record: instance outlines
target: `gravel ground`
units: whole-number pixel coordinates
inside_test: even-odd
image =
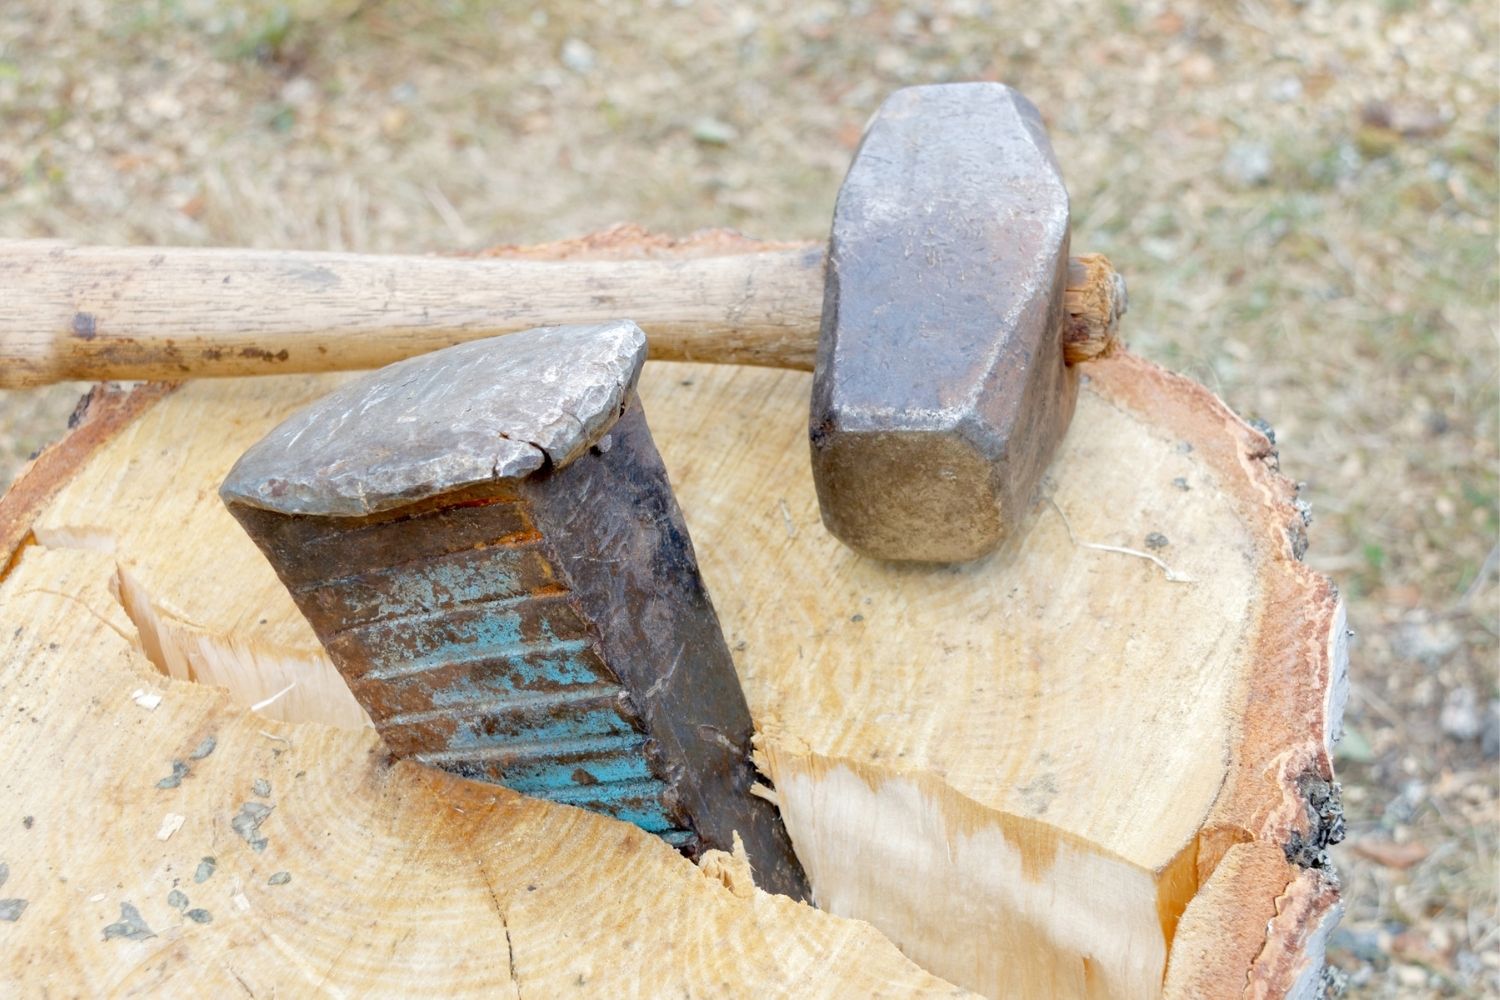
[[[1075,202],[1074,248],[1106,252],[1133,283],[1128,333],[1133,349],[1206,382],[1241,412],[1275,424],[1284,471],[1303,480],[1316,517],[1309,560],[1342,583],[1356,632],[1353,693],[1340,763],[1351,838],[1338,852],[1349,910],[1330,952],[1357,997],[1500,994],[1500,927],[1497,923],[1497,531],[1500,527],[1496,241],[1500,15],[1490,3],[1399,0],[1003,4],[977,0],[924,3],[557,2],[535,12],[518,3],[222,0],[8,0],[0,6],[0,235],[117,243],[221,244],[384,251],[453,250],[574,235],[626,219],[671,232],[724,224],[769,237],[818,237],[863,122],[884,94],[903,83],[998,78],[1022,87],[1044,111]],[[0,484],[35,447],[61,434],[79,386],[0,393]]]

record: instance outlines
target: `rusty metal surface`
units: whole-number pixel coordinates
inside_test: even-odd
[[[232,512],[266,554],[393,752],[446,770],[613,816],[661,836],[695,859],[707,848],[730,849],[739,832],[761,887],[806,899],[807,886],[775,807],[748,792],[756,777],[749,759],[752,722],[682,519],[633,391],[622,399],[624,413],[568,464],[471,483],[419,501],[358,516],[290,514],[244,503],[242,493],[260,496],[261,484],[241,479],[226,499]],[[439,435],[425,445],[436,453],[448,446]],[[338,412],[358,404],[345,396]],[[502,355],[513,337],[492,348]]]
[[[1062,361],[1060,334],[1068,269],[1069,214],[1066,190],[1036,109],[1022,95],[1000,84],[972,83],[907,88],[891,95],[872,120],[838,196],[828,258],[823,323],[811,412],[813,466],[823,518],[830,530],[853,548],[878,558],[961,562],[997,548],[1019,516],[1074,411],[1076,380]]]
[[[497,348],[501,337],[472,342],[393,364],[349,383],[287,421],[241,456],[220,490],[225,499],[287,513],[354,515],[373,513],[478,482],[528,474],[548,464],[563,467],[607,431],[635,383],[646,354],[645,336],[633,322],[623,320],[596,325],[537,328],[508,336],[504,351]]]
[[[670,815],[682,817],[708,846],[732,849],[734,831],[742,837],[758,886],[806,899],[806,882],[776,808],[750,792],[757,776],[750,762],[752,722],[718,619],[700,576],[692,543],[638,404],[633,403],[610,434],[613,444],[607,455],[580,460],[554,474],[528,480],[523,487],[535,497],[533,512],[541,534],[554,543],[575,594],[598,631],[605,660],[616,668],[632,706],[652,739],[647,751],[656,773],[668,776]]]

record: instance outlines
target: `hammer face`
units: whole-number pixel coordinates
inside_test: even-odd
[[[1077,381],[1063,362],[1060,337],[1066,284],[1069,216],[1066,191],[1035,107],[1014,91],[997,83],[914,87],[892,95],[874,117],[838,197],[830,243],[821,339],[813,395],[811,429],[814,474],[825,523],[836,536],[866,555],[898,560],[959,561],[977,558],[996,548],[1019,518],[1073,413]]]

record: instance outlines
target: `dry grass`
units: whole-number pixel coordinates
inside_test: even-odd
[[[572,235],[627,218],[670,231],[725,224],[776,237],[820,235],[861,124],[883,94],[906,82],[999,78],[1022,87],[1045,112],[1075,200],[1075,248],[1105,251],[1132,280],[1132,347],[1207,382],[1240,411],[1275,424],[1286,471],[1304,479],[1316,515],[1310,561],[1343,582],[1358,635],[1342,772],[1353,847],[1340,850],[1350,910],[1332,950],[1358,996],[1458,995],[1500,991],[1500,929],[1496,916],[1497,531],[1500,527],[1496,241],[1500,26],[1493,5],[1452,0],[1016,4],[766,3],[558,1],[543,14],[514,3],[224,0],[11,0],[0,6],[0,235],[82,240],[385,250],[453,249]],[[0,483],[29,449],[60,432],[76,388],[0,395]]]

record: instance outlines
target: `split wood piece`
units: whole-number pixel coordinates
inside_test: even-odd
[[[870,920],[925,969],[993,996],[1157,996],[1192,997],[1240,997],[1248,981],[1268,997],[1314,982],[1338,895],[1314,860],[1331,831],[1307,804],[1328,783],[1344,656],[1340,610],[1329,584],[1298,561],[1302,519],[1266,441],[1199,387],[1127,356],[1088,367],[1075,423],[1020,548],[970,568],[933,570],[880,566],[847,554],[820,530],[803,448],[804,375],[685,366],[647,366],[641,390],[751,703],[774,790],[825,909]],[[489,875],[511,929],[518,972],[611,969],[649,993],[653,975],[692,978],[706,952],[670,938],[572,936],[566,949],[539,944],[548,927],[522,928],[514,906],[535,883],[572,919],[601,904],[655,929],[664,919],[712,949],[790,948],[832,963],[851,995],[870,994],[877,969],[894,992],[920,992],[871,938],[843,938],[807,909],[764,910],[754,925],[707,910],[669,862],[646,870],[602,844],[650,843],[628,827],[495,791],[506,815],[458,837],[430,833],[473,812],[466,784],[420,791],[405,766],[381,771],[370,735],[257,721],[206,689],[153,681],[165,702],[149,713],[129,698],[143,683],[131,623],[159,646],[158,662],[205,677],[232,673],[273,696],[285,681],[255,676],[265,662],[306,662],[299,686],[337,678],[281,584],[215,500],[213,489],[245,446],[337,382],[327,378],[197,384],[181,389],[119,428],[40,509],[0,510],[0,523],[29,522],[34,535],[0,590],[0,682],[39,722],[5,730],[20,768],[5,780],[16,811],[84,837],[28,840],[24,826],[0,822],[0,854],[13,870],[7,890],[39,899],[7,933],[67,984],[117,981],[169,946],[181,981],[219,982],[227,960],[256,990],[327,972],[341,985],[387,980],[442,991],[477,974],[466,949],[492,935],[458,933],[472,891]],[[160,924],[171,915],[142,908],[202,854],[260,857],[224,828],[262,767],[280,763],[271,787],[293,789],[310,817],[281,802],[263,823],[275,860],[235,870],[250,904],[223,939],[186,924],[177,940],[98,941],[124,901]],[[220,724],[238,734],[193,771],[180,786],[212,796],[208,811],[166,805],[135,762],[158,759],[162,777]],[[117,575],[134,583],[129,621],[87,590],[55,560],[83,560],[97,593]],[[325,872],[293,905],[254,881],[278,870]],[[786,966],[731,969],[733,988],[773,993]],[[514,815],[572,818],[568,831],[542,820],[540,840],[504,833]],[[328,719],[294,690],[262,711]],[[59,887],[58,874],[107,894],[85,907]],[[166,810],[190,817],[165,845],[152,839]],[[380,912],[379,934],[355,934],[346,913]],[[20,859],[42,858],[46,879],[22,883]],[[389,946],[410,929],[399,955],[424,954],[426,966],[390,957]],[[376,902],[394,884],[410,895]],[[46,497],[25,479],[17,495]]]
[[[622,819],[660,836],[696,861],[708,850],[730,851],[740,837],[761,888],[803,899],[808,888],[774,806],[752,793],[751,718],[688,536],[634,389],[646,352],[646,337],[632,322],[550,328],[464,344],[391,365],[349,383],[278,425],[239,459],[218,491],[234,516],[262,549],[395,755]]]

